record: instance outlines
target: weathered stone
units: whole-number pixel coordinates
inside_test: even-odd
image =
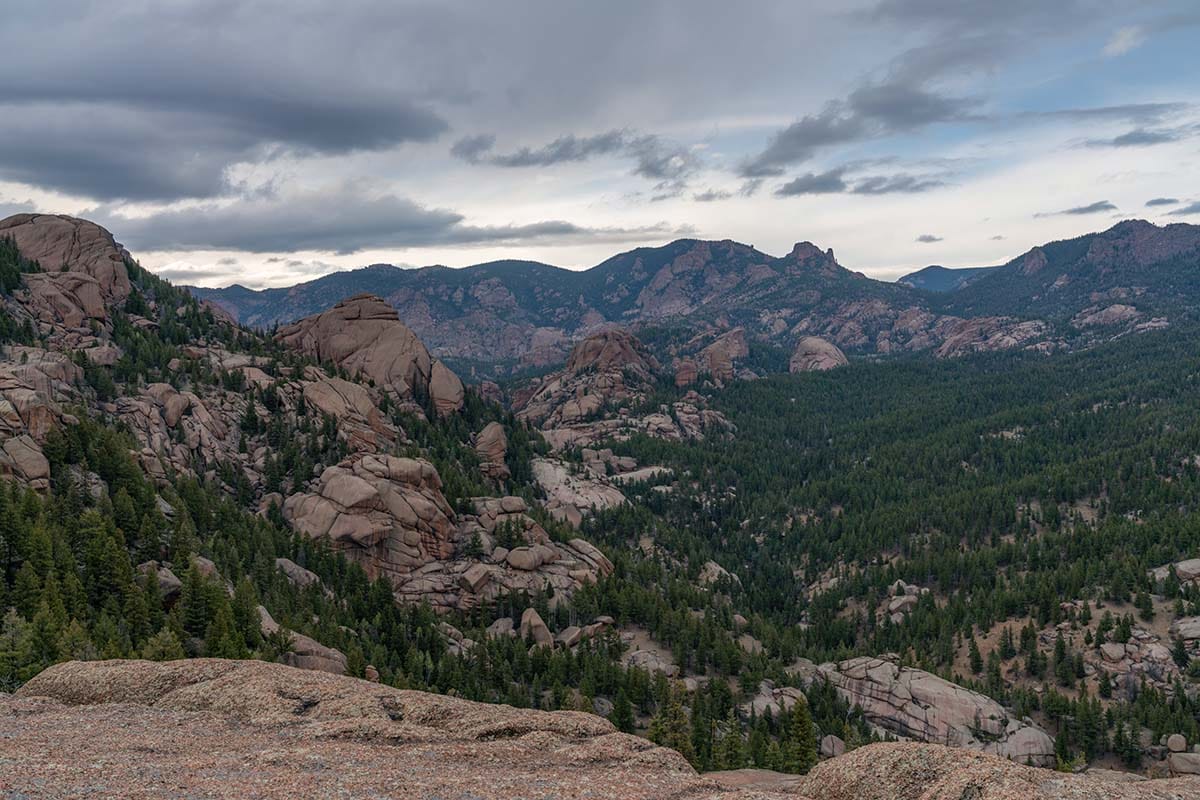
[[[400,321],[394,309],[380,298],[362,293],[342,301],[326,312],[308,317],[281,329],[277,335],[280,341],[322,361],[329,361],[352,375],[361,375],[403,400],[414,401],[419,391],[428,393],[440,414],[450,413],[461,407],[463,396],[462,384],[454,373],[431,357],[424,345],[409,328]]]
[[[798,341],[789,362],[789,371],[793,373],[813,371],[823,371],[832,369],[848,364],[848,360],[837,346],[826,340],[815,336],[805,336]]]
[[[823,664],[818,670],[852,706],[860,706],[868,721],[898,735],[922,741],[989,751],[1025,763],[1046,766],[1055,763],[1053,739],[1031,723],[1014,719],[995,701],[931,674],[877,658],[861,657],[834,664]]]
[[[499,481],[503,481],[509,479],[510,473],[505,460],[507,451],[507,439],[504,428],[499,422],[494,421],[488,423],[479,433],[476,437],[474,448],[476,453],[480,460],[481,471],[487,476]]]
[[[532,640],[535,646],[552,647],[554,643],[554,637],[536,610],[532,608],[527,608],[522,615],[520,626],[520,638],[527,641]]]

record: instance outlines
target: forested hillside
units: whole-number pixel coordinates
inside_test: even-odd
[[[758,766],[803,773],[822,757],[893,735],[974,748],[1041,766],[1103,765],[1160,769],[1167,741],[1200,744],[1200,522],[1200,351],[1195,328],[1184,323],[1064,353],[1017,351],[939,360],[918,353],[873,363],[822,350],[819,370],[752,380],[731,368],[734,357],[778,366],[783,357],[769,346],[723,335],[684,376],[626,331],[605,331],[578,344],[560,371],[506,387],[465,387],[379,299],[358,296],[269,336],[241,327],[138,266],[102,229],[66,217],[22,220],[26,249],[4,243],[0,466],[0,690],[11,691],[53,662],[105,658],[260,658],[521,707],[586,709],[678,750],[700,769]],[[94,248],[60,262],[44,227]]]

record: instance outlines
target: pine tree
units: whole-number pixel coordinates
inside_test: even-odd
[[[717,759],[719,769],[726,770],[743,769],[747,764],[747,755],[745,743],[742,736],[741,729],[735,710],[731,706],[729,714],[726,720],[724,733],[721,739]]]
[[[983,670],[983,660],[977,642],[973,636],[969,643],[969,662],[972,673],[979,675]]]
[[[807,773],[817,762],[817,745],[816,732],[809,707],[806,701],[800,700],[793,707],[780,747],[782,760],[781,771],[799,774]]]
[[[667,700],[660,704],[659,710],[653,719],[649,731],[649,738],[657,744],[673,749],[682,754],[690,762],[695,758],[690,732],[690,722],[687,711],[683,707],[681,690],[669,690]]]
[[[183,646],[173,632],[168,628],[164,627],[147,641],[141,652],[141,657],[148,660],[157,661],[165,661],[181,659],[186,656]]]
[[[634,716],[633,709],[624,688],[619,688],[613,701],[613,708],[608,718],[618,730],[627,733],[632,733],[634,728]]]

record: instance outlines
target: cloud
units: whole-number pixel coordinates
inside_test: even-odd
[[[799,176],[781,186],[774,193],[779,196],[791,196],[832,193],[841,193],[847,191],[848,186],[844,179],[845,167],[833,169],[819,173],[808,173]]]
[[[1156,129],[1138,128],[1109,139],[1092,139],[1085,142],[1089,147],[1121,147],[1144,146],[1175,142],[1184,138],[1194,130],[1186,127],[1171,129]]]
[[[1003,235],[994,235],[990,237],[990,240],[995,241],[1001,241],[1006,239],[1007,238]]]
[[[232,275],[231,270],[206,267],[201,267],[188,265],[174,266],[169,265],[155,270],[156,275],[175,284],[192,285],[197,282],[227,278]]]
[[[501,243],[608,241],[617,242],[654,240],[687,232],[663,223],[635,228],[582,226],[561,220],[546,220],[523,224],[484,226],[467,224],[463,215],[448,209],[427,208],[407,198],[388,194],[371,196],[359,186],[347,183],[330,189],[285,196],[249,196],[225,203],[206,203],[185,208],[160,211],[146,216],[130,216],[101,207],[85,213],[105,225],[131,248],[158,251],[217,250],[288,253],[303,251],[320,251],[346,255],[366,249]]]
[[[1180,202],[1177,198],[1169,197],[1157,197],[1149,200],[1145,203],[1146,207],[1153,207],[1171,205],[1175,205]]]
[[[918,87],[893,82],[859,86],[846,100],[830,102],[820,113],[805,117],[773,134],[767,145],[761,152],[742,163],[739,170],[742,176],[750,178],[780,176],[787,166],[809,160],[824,148],[852,143],[866,139],[918,129],[936,123],[964,119],[973,101],[966,99],[946,96]]]
[[[1196,202],[1193,202],[1183,207],[1168,213],[1172,216],[1179,216],[1200,214],[1200,201]]]
[[[693,194],[693,200],[697,202],[713,202],[728,199],[732,197],[733,193],[729,191],[713,189],[707,189],[703,191]]]
[[[778,187],[774,193],[781,197],[822,194],[846,193],[862,195],[877,195],[897,193],[917,193],[931,190],[945,185],[944,181],[934,177],[904,173],[888,175],[868,175],[847,180],[846,174],[854,169],[855,165],[846,165],[818,173],[806,173]],[[878,162],[861,162],[858,167]]]
[[[495,136],[490,134],[480,134],[461,138],[450,147],[450,153],[455,157],[471,163],[478,163],[488,151],[494,147],[495,141]]]
[[[1147,40],[1147,33],[1143,27],[1136,25],[1121,28],[1114,32],[1103,49],[1104,54],[1111,57],[1123,55],[1142,45]]]
[[[361,105],[349,99],[262,96],[232,89],[227,104],[193,97],[194,108],[185,108],[188,98],[106,98],[99,88],[96,97],[26,98],[3,95],[0,111],[6,121],[0,128],[0,179],[101,200],[172,201],[184,198],[209,198],[230,191],[229,170],[239,163],[260,163],[285,155],[336,155],[434,139],[447,125],[432,112],[398,101],[380,108],[371,103]]]
[[[1109,211],[1118,211],[1117,206],[1106,200],[1094,202],[1090,204],[1052,212],[1042,212],[1035,214],[1035,218],[1040,218],[1064,215],[1085,215]]]
[[[943,237],[930,234],[923,234],[916,237],[915,241],[918,243],[934,243],[944,241]]]
[[[494,153],[495,136],[488,134],[469,136],[458,140],[450,149],[451,154],[470,163],[482,163],[508,168],[552,167],[559,164],[583,162],[599,156],[619,155],[634,160],[632,174],[655,181],[657,194],[650,199],[657,200],[678,195],[686,186],[686,179],[699,168],[701,162],[693,152],[679,144],[654,134],[639,134],[626,130],[614,129],[590,136],[563,135],[546,144],[536,147],[523,147],[508,153]]]
[[[852,188],[852,194],[875,195],[897,193],[920,193],[944,186],[944,182],[938,179],[922,176],[903,173],[889,176],[870,176],[862,179]]]
[[[627,135],[621,130],[612,130],[595,136],[579,137],[569,134],[558,138],[549,143],[538,148],[525,147],[508,154],[489,156],[488,162],[499,166],[510,167],[543,167],[568,162],[584,161],[594,156],[610,154],[622,150],[626,145]]]

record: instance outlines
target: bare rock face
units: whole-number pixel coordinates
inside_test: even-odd
[[[372,578],[382,574],[396,580],[430,561],[449,559],[453,554],[454,515],[441,492],[441,480],[433,466],[424,460],[365,454],[359,454],[325,470],[313,491],[293,494],[284,501],[282,515],[297,531],[314,538],[328,538],[336,549],[363,565]]]
[[[812,371],[823,371],[832,369],[848,364],[847,358],[837,346],[819,337],[811,336],[805,336],[798,341],[789,363],[789,372],[794,373]]]
[[[584,516],[593,511],[616,507],[626,502],[624,495],[616,488],[599,478],[573,474],[567,463],[553,459],[538,458],[533,460],[532,467],[535,480],[547,495],[546,508],[556,518],[578,527]]]
[[[594,546],[582,539],[574,539],[566,543],[552,541],[547,532],[529,515],[525,501],[521,497],[474,498],[474,513],[459,515],[455,538],[458,558],[428,562],[395,582],[397,599],[403,602],[427,602],[437,610],[459,609],[467,610],[522,591],[532,595],[539,592],[569,597],[581,587],[612,573],[612,563]],[[518,539],[510,548],[497,543],[503,528]],[[473,543],[477,543],[480,551],[477,558],[466,553]]]
[[[283,343],[322,361],[330,362],[351,374],[362,376],[402,400],[412,401],[422,392],[428,392],[439,415],[450,414],[462,407],[463,385],[455,374],[431,356],[425,346],[409,328],[400,321],[394,308],[380,298],[367,294],[360,294],[342,301],[327,311],[308,317],[281,329],[276,337]]]
[[[645,800],[667,797],[733,800],[784,796],[750,791],[728,791],[694,771],[679,754],[632,735],[618,733],[608,721],[587,713],[531,711],[388,687],[382,684],[261,662],[206,659],[160,663],[137,661],[75,662],[54,666],[26,685],[15,698],[0,699],[0,737],[5,743],[5,787],[18,795],[32,797],[77,797],[95,793],[98,785],[142,797],[199,796],[216,798],[383,797],[504,799],[520,797],[536,800],[585,796]],[[54,741],[58,756],[46,759],[46,741]],[[146,753],[153,751],[154,770],[146,770]]]
[[[674,378],[676,387],[682,388],[695,383],[699,376],[699,368],[695,360],[686,358],[679,361],[676,367]]]
[[[717,383],[725,383],[733,379],[736,373],[736,362],[747,357],[749,350],[744,329],[739,327],[724,333],[700,352],[699,357],[700,363]]]
[[[860,706],[868,721],[894,734],[919,741],[981,750],[1038,766],[1049,766],[1055,764],[1054,743],[1050,736],[1030,722],[1012,718],[996,701],[924,671],[900,666],[880,658],[860,657],[838,663],[821,665],[817,671],[853,706]]]
[[[658,365],[637,339],[627,332],[619,329],[610,329],[581,341],[572,350],[563,370],[546,376],[529,396],[517,404],[518,416],[544,429],[585,421],[598,416],[600,412],[616,403],[626,402],[636,397],[643,386],[650,383]]]
[[[976,352],[992,352],[1013,349],[1030,344],[1044,337],[1050,330],[1046,323],[1035,320],[1021,321],[1007,317],[984,317],[959,321],[950,331],[944,342],[934,351],[938,358],[956,357]]]
[[[107,320],[107,306],[124,302],[131,290],[125,259],[128,255],[107,230],[91,222],[63,215],[19,214],[0,221],[0,236],[12,238],[23,256],[39,263],[45,272],[26,276],[29,307],[36,317],[47,323],[61,323],[70,328],[80,328],[87,319]]]
[[[500,481],[506,480],[511,475],[506,463],[507,445],[507,439],[504,428],[499,422],[494,421],[489,423],[480,431],[475,440],[474,449],[480,460],[481,471],[487,476]]]
[[[612,564],[595,547],[580,539],[558,544],[527,513],[525,501],[518,497],[476,498],[474,514],[456,515],[446,502],[436,470],[426,461],[385,455],[359,454],[325,470],[310,490],[293,494],[283,502],[282,514],[295,530],[314,538],[328,538],[336,549],[362,565],[371,577],[385,575],[393,584],[398,601],[411,603],[428,602],[436,609],[470,609],[513,592],[550,592],[566,596],[612,571]],[[516,532],[521,544],[510,549],[495,545],[501,524]],[[480,548],[477,557],[468,554],[473,542]]]
[[[346,675],[348,660],[344,653],[334,648],[328,647],[307,636],[294,631],[286,631],[291,647],[290,651],[282,657],[283,662],[298,669],[313,670],[336,675]],[[263,606],[258,606],[261,632],[265,635],[271,635],[279,631],[280,627]]]
[[[528,608],[523,612],[520,624],[520,638],[533,642],[537,646],[552,647],[554,643],[554,638],[543,620],[536,610],[532,608]]]
[[[555,450],[576,446],[588,446],[607,439],[623,440],[636,433],[672,440],[702,438],[709,433],[726,434],[734,429],[723,416],[705,408],[705,399],[692,391],[682,400],[648,413],[634,413],[627,407],[645,400],[660,366],[635,337],[623,330],[611,329],[581,341],[573,350],[564,369],[546,376],[528,390],[514,394],[513,405],[519,418],[540,428]]]
[[[1138,320],[1141,316],[1135,307],[1125,304],[1114,304],[1103,308],[1093,307],[1085,309],[1073,317],[1071,324],[1078,328],[1104,327],[1128,323]]]

